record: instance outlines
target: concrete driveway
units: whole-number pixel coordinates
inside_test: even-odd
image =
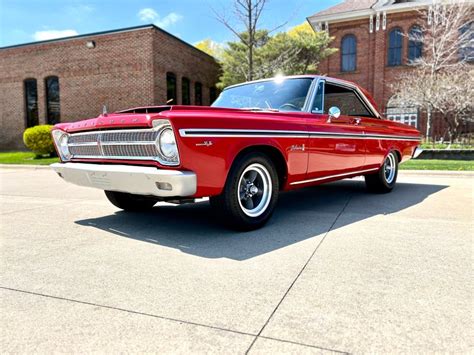
[[[216,220],[207,202],[181,206],[159,205],[152,212],[140,214],[123,213],[109,203],[101,191],[77,187],[64,182],[49,169],[0,168],[1,267],[0,272],[1,351],[6,352],[114,352],[219,353],[430,352],[435,351],[456,353],[473,351],[473,174],[401,173],[398,186],[390,195],[366,194],[362,180],[349,180],[283,194],[273,218],[264,229],[244,234],[225,230]]]

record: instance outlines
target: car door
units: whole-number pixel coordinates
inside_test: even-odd
[[[360,124],[360,118],[357,114],[360,103],[358,98],[353,89],[320,78],[312,105],[312,117],[308,123],[310,135],[307,179],[317,181],[326,178],[343,176],[352,172],[362,170],[365,163],[365,144],[363,128]],[[329,109],[335,107],[341,111],[338,117],[329,115]]]

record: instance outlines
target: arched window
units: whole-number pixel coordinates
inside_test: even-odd
[[[190,80],[187,78],[183,77],[182,80],[182,105],[189,105],[191,104],[190,89]]]
[[[167,88],[167,103],[176,105],[177,103],[177,94],[176,79],[176,75],[173,73],[169,72],[166,74]]]
[[[25,114],[26,128],[35,126],[39,124],[38,111],[38,102],[37,83],[37,79],[25,79],[24,82],[25,107]]]
[[[203,104],[202,91],[202,85],[200,82],[196,82],[195,85],[195,105],[201,105]]]
[[[357,53],[357,47],[356,36],[352,35],[347,35],[342,38],[341,45],[341,71],[343,72],[356,71]]]
[[[423,44],[423,34],[421,28],[418,26],[414,26],[410,29],[409,34],[408,57],[409,62],[414,62],[422,56]]]
[[[45,94],[46,100],[47,120],[48,124],[55,124],[60,122],[60,99],[59,84],[59,80],[57,76],[52,76],[45,78]]]
[[[403,38],[403,34],[400,28],[396,28],[391,30],[388,38],[389,42],[388,51],[388,66],[398,66],[402,64],[402,58]]]

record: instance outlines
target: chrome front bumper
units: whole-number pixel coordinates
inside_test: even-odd
[[[196,173],[185,171],[159,169],[152,167],[146,167],[122,165],[107,165],[80,163],[56,163],[51,165],[52,169],[61,177],[66,181],[77,185],[96,188],[104,190],[116,191],[144,195],[152,195],[160,197],[180,197],[191,196],[196,193],[197,184]]]

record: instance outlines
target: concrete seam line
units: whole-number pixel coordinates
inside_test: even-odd
[[[349,203],[352,198],[352,194],[351,194],[344,205],[340,212],[338,213],[333,222],[320,241],[317,245],[312,253],[306,262],[296,276],[272,312],[269,317],[260,330],[250,345],[245,354],[249,353],[256,341],[261,335],[264,330],[284,300],[309,263],[317,251],[324,241],[326,237],[332,229],[336,223],[339,218],[345,210]],[[335,352],[347,354],[347,352],[338,350],[321,348],[321,349],[334,351]]]
[[[254,336],[257,334],[250,333],[229,329],[219,327],[200,323],[172,318],[158,315],[121,308],[112,306],[103,305],[91,302],[77,300],[63,297],[50,295],[46,294],[23,290],[2,286],[0,286],[0,289],[17,292],[53,299],[70,302],[112,310],[130,313],[132,314],[156,318],[184,324],[197,326],[223,331],[234,333],[242,335]]]
[[[91,306],[135,314],[135,315],[139,315],[156,318],[164,320],[202,327],[228,332],[235,333],[241,335],[246,335],[255,337],[257,334],[239,331],[203,324],[187,321],[151,314],[104,305],[101,305],[89,302],[76,300],[29,291],[0,286],[0,290],[1,289],[8,291],[18,292],[41,297],[49,298]],[[338,351],[317,346],[293,341],[265,336],[260,336],[262,338],[279,342],[288,343],[302,346],[307,347],[336,352]]]

